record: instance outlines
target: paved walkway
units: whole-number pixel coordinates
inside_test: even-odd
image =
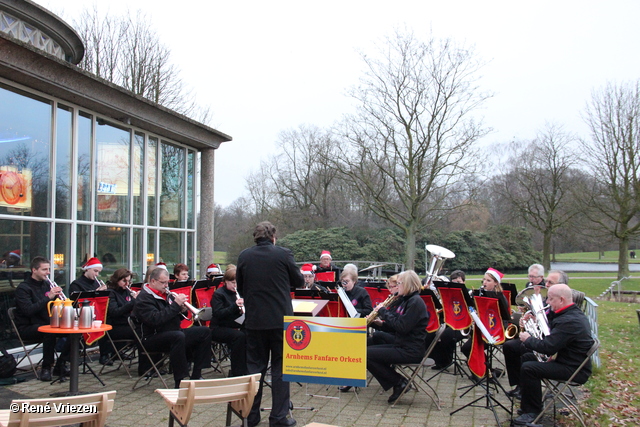
[[[368,387],[346,393],[338,393],[336,386],[291,383],[291,398],[296,407],[292,412],[300,427],[313,422],[345,427],[350,426],[364,426],[368,427],[383,426],[395,427],[402,426],[456,427],[479,426],[497,426],[491,409],[468,407],[451,416],[450,412],[481,396],[484,390],[478,386],[464,397],[459,397],[461,393],[458,388],[471,384],[469,379],[444,373],[434,378],[430,383],[438,392],[442,408],[438,410],[429,397],[422,392],[410,391],[393,407],[386,402],[390,392],[384,392],[374,379]],[[80,375],[80,391],[87,392],[117,390],[115,407],[107,422],[107,426],[162,426],[168,422],[168,411],[160,396],[153,390],[163,387],[161,381],[153,379],[150,384],[134,391],[130,390],[135,380],[128,377],[123,369],[100,376],[107,385],[103,388],[89,373]],[[33,379],[29,381],[6,387],[10,391],[32,398],[46,398],[52,393],[68,390],[68,382],[53,385]],[[219,405],[197,406],[189,426],[224,426],[227,406]],[[501,426],[508,426],[510,416],[500,408],[497,412]],[[223,375],[210,369],[204,373],[205,378],[218,378]],[[262,406],[270,407],[270,390],[266,388]],[[510,408],[509,402],[502,392],[496,396]],[[268,412],[264,412],[261,426],[268,426]],[[101,366],[94,361],[90,365],[97,371]],[[506,378],[499,380],[508,389]],[[232,425],[240,425],[239,420],[235,417]],[[427,376],[436,371],[427,369]],[[168,385],[174,381],[168,376]],[[545,425],[553,425],[548,419]]]

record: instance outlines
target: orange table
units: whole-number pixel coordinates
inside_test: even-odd
[[[113,326],[106,324],[101,324],[101,326],[97,328],[84,329],[74,328],[70,329],[64,328],[54,328],[49,325],[39,326],[38,331],[44,333],[67,334],[69,335],[70,349],[70,380],[69,395],[78,395],[79,363],[79,341],[81,334],[87,333],[107,331],[111,330]]]

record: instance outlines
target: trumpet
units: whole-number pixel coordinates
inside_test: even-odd
[[[197,308],[185,300],[184,306],[192,313],[193,317],[193,321],[200,321],[198,320],[206,321],[211,319],[211,311],[206,309],[210,309],[210,307],[207,307],[200,309]],[[170,291],[167,286],[164,291],[170,296],[175,299],[178,294]],[[188,317],[182,315],[186,318]]]
[[[107,287],[106,284],[101,280],[97,278],[96,279],[96,280],[99,284],[99,288],[104,288],[106,291]]]
[[[132,290],[129,284],[125,288],[129,293],[130,297],[135,298],[137,296],[138,292]]]
[[[371,326],[370,325],[379,315],[379,310],[383,308],[385,308],[392,304],[392,303],[398,299],[398,295],[396,294],[391,294],[367,316],[367,326]]]
[[[50,286],[50,289],[54,289],[52,288],[57,287],[59,286],[54,282],[49,279],[49,277],[46,277],[46,279]],[[67,298],[62,290],[58,295],[59,299],[65,301]]]

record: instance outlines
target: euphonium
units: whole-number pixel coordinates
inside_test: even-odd
[[[369,325],[378,317],[380,309],[388,307],[390,305],[400,297],[396,294],[390,294],[387,298],[370,313],[367,317],[367,326],[371,326]]]
[[[537,339],[542,339],[550,334],[550,330],[548,321],[545,310],[549,307],[544,305],[543,300],[547,293],[547,288],[535,286],[526,288],[517,295],[516,300],[516,304],[525,306],[529,309],[523,316],[529,314],[533,317],[523,322],[524,329],[533,337]],[[534,351],[539,361],[547,361],[548,356]]]

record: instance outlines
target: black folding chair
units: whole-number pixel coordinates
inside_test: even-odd
[[[155,375],[160,379],[166,388],[169,388],[166,382],[162,376],[158,367],[163,365],[169,357],[169,353],[153,352],[148,352],[145,347],[140,337],[137,332],[135,321],[132,316],[128,318],[129,325],[133,331],[138,348],[140,357],[144,354],[151,365],[151,367],[141,375],[131,388],[135,390],[139,382],[144,378],[146,379],[147,383],[143,385],[148,385]],[[160,355],[159,360],[155,363],[152,355]]]
[[[109,332],[107,330],[106,336],[115,352],[109,358],[106,364],[103,365],[99,373],[100,374],[106,374],[117,371],[122,367],[124,368],[130,378],[132,378],[129,368],[132,364],[136,351],[136,341],[133,339],[121,339],[113,340],[110,336]],[[104,370],[108,366],[108,362],[114,362],[119,359],[119,364],[117,367],[107,371]],[[129,367],[123,358],[123,355],[130,360]],[[115,344],[122,344],[119,346]]]
[[[42,360],[35,364],[33,362],[31,358],[30,354],[40,347],[42,346],[42,342],[36,341],[27,341],[23,340],[21,336],[15,323],[15,313],[16,307],[12,307],[8,309],[8,313],[13,329],[17,336],[20,342],[24,352],[24,354],[17,362],[18,367],[26,357],[29,362],[30,366],[36,378],[39,379],[37,368],[40,364]],[[36,344],[35,346],[29,349],[28,350],[27,345],[32,345]],[[18,369],[24,369],[23,367]]]

